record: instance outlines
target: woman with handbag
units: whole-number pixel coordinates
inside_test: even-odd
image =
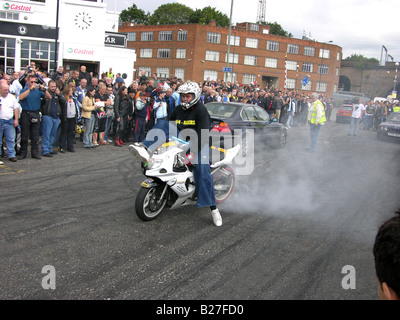
[[[87,95],[85,97],[82,101],[82,114],[81,116],[84,121],[85,127],[85,131],[83,137],[83,144],[84,148],[88,149],[97,147],[93,143],[93,133],[95,118],[95,101],[94,96],[96,91],[94,87],[90,87],[87,91]]]

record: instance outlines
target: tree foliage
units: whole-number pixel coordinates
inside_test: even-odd
[[[362,69],[368,66],[368,65],[375,64],[379,62],[376,58],[368,58],[361,54],[352,54],[352,55],[344,59],[346,61],[352,61],[356,62],[356,64],[355,66]]]
[[[190,15],[189,23],[208,24],[211,20],[215,20],[216,21],[216,25],[220,27],[228,27],[229,25],[229,21],[230,21],[229,17],[221,12],[210,6],[207,6],[206,8],[200,9],[195,10],[191,16]]]
[[[156,9],[150,17],[149,22],[150,25],[157,25],[162,24],[160,25],[173,24],[187,24],[191,15],[195,12],[189,7],[185,5],[178,3],[168,3],[160,6]]]
[[[280,24],[275,21],[274,23],[264,21],[259,23],[270,26],[270,34],[275,35],[287,37],[293,37],[293,34],[288,32],[285,30],[283,28]]]
[[[150,13],[145,13],[144,10],[140,9],[137,8],[136,4],[132,4],[132,6],[128,7],[128,8],[121,11],[120,16],[120,20],[123,22],[130,22],[138,24],[148,24],[150,16]]]

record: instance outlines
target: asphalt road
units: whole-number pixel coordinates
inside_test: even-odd
[[[137,162],[131,158],[127,147],[102,146],[94,150],[85,150],[78,141],[76,153],[58,154],[53,158],[27,159],[13,163],[7,161],[0,168],[1,195],[0,220],[0,299],[124,299],[253,300],[378,299],[372,251],[373,242],[378,228],[399,206],[400,144],[378,141],[375,132],[360,130],[357,137],[347,136],[348,125],[331,121],[321,130],[317,154],[304,152],[309,142],[309,127],[290,128],[286,148],[279,150],[258,150],[251,175],[237,177],[235,193],[221,208],[224,226],[218,228],[213,225],[208,209],[184,208],[164,213],[154,221],[144,223],[134,213],[135,197],[143,178]],[[346,275],[342,270],[344,266],[353,266],[355,271],[355,289],[343,289],[342,281]],[[45,290],[46,284],[56,286]]]

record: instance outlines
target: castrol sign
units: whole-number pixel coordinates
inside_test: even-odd
[[[2,2],[1,7],[2,9],[6,11],[21,12],[30,13],[34,12],[34,6],[30,5],[17,3],[13,2]]]

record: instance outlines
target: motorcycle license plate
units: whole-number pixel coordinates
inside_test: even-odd
[[[141,183],[141,186],[147,188],[155,181],[151,178],[147,178],[146,180]]]

